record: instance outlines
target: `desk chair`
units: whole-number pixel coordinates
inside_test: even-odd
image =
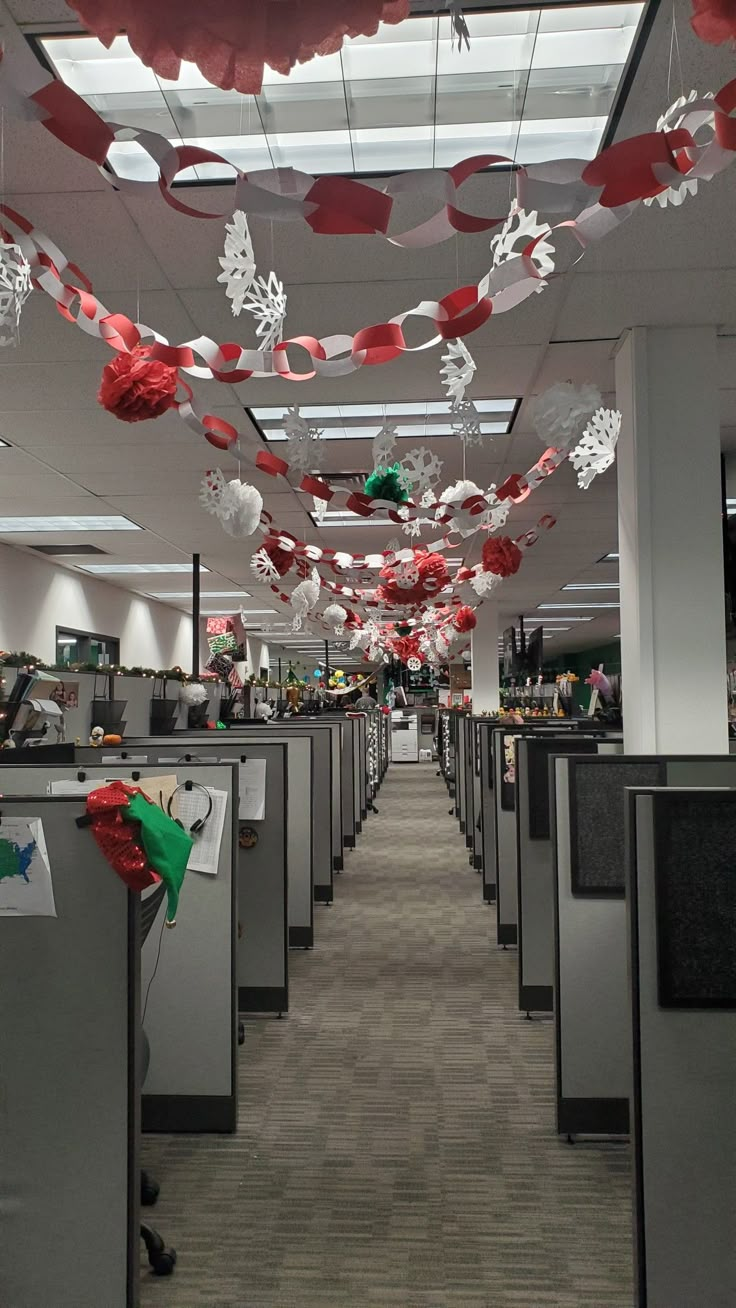
[[[176,1260],[176,1251],[172,1248],[167,1248],[160,1234],[148,1224],[140,1222],[140,1235],[146,1247],[149,1264],[156,1275],[164,1276],[172,1274]],[[161,882],[149,895],[141,898],[141,947],[146,940],[165,898],[166,892],[165,882]],[[150,1177],[146,1171],[141,1170],[141,1205],[148,1206],[155,1204],[159,1193],[159,1184]],[[144,1030],[142,1036],[141,1077],[141,1087],[145,1082],[150,1060],[150,1045]]]

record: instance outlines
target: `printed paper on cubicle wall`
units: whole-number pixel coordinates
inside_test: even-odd
[[[23,819],[3,816],[0,826],[0,916],[57,916],[48,854],[41,818]]]

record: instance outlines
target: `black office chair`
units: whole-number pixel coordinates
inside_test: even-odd
[[[149,1264],[156,1275],[163,1276],[172,1275],[177,1258],[175,1249],[166,1247],[164,1241],[158,1232],[147,1223],[140,1222],[140,1235],[145,1244]],[[166,885],[162,882],[141,900],[141,946],[145,942],[166,896]],[[146,1206],[154,1205],[158,1197],[160,1188],[158,1183],[143,1169],[140,1176],[141,1190],[141,1205]],[[145,1082],[150,1060],[150,1046],[146,1033],[142,1030],[141,1076],[141,1087]]]

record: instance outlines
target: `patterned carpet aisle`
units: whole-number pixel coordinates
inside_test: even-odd
[[[525,1022],[515,1008],[516,956],[492,946],[493,910],[481,904],[478,874],[472,871],[442,782],[429,764],[391,767],[356,852],[347,855],[333,907],[316,907],[317,949],[290,954],[292,1011],[287,1021],[250,1021],[241,1058],[240,1130],[237,1137],[153,1137],[144,1141],[144,1160],[162,1183],[161,1200],[151,1216],[180,1256],[171,1280],[143,1277],[144,1308],[477,1308],[632,1308],[628,1159],[625,1150],[563,1145],[553,1134],[553,1029],[550,1022]]]

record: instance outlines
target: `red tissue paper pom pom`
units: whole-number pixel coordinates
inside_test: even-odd
[[[265,541],[261,547],[262,551],[267,555],[280,577],[285,576],[296,559],[293,551],[286,550],[274,542]]]
[[[130,353],[120,353],[104,368],[97,398],[100,405],[117,418],[126,422],[135,422],[159,417],[175,404],[178,378],[177,368],[149,358],[147,348],[138,346]]]
[[[691,24],[695,33],[699,39],[714,45],[736,40],[736,5],[733,0],[693,0],[693,13]]]
[[[392,643],[391,647],[393,651],[401,661],[405,663],[411,657],[415,657],[419,656],[419,636],[406,636],[404,637],[397,637]]]
[[[363,619],[354,611],[348,608],[347,612],[347,616],[344,624],[346,628],[351,628],[355,629],[363,626]]]
[[[484,543],[482,553],[482,560],[483,570],[504,577],[514,575],[519,569],[522,559],[522,552],[512,539],[508,537],[488,537]]]
[[[376,595],[379,600],[398,605],[418,604],[423,600],[435,596],[449,580],[449,574],[445,560],[442,555],[425,551],[416,551],[413,561],[419,575],[416,584],[410,588],[398,586],[396,579],[397,573],[395,569],[386,565],[379,574],[384,580]]]
[[[456,572],[456,582],[461,583],[468,581],[474,576],[473,569],[465,566],[463,566]]]
[[[461,633],[465,633],[475,629],[477,622],[475,611],[468,605],[464,605],[459,608],[454,616],[453,623],[456,630]]]

